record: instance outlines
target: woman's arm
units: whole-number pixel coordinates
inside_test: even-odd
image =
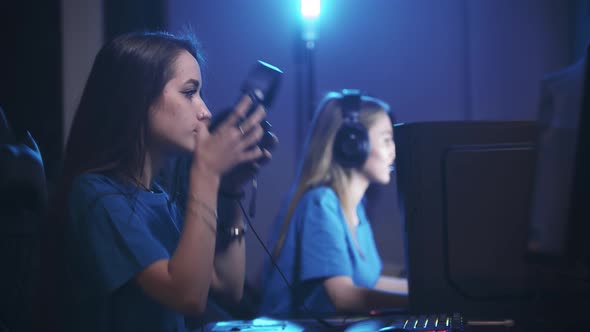
[[[375,287],[376,289],[393,292],[399,294],[403,294],[408,295],[408,283],[406,278],[402,278],[390,276],[381,275]]]
[[[244,224],[241,211],[237,199],[221,194],[218,197],[219,222],[217,233],[217,245],[212,278],[211,287],[212,291],[220,295],[226,300],[236,303],[240,301],[242,296],[245,277],[245,240],[243,233],[232,236],[229,235],[229,230],[244,230]]]
[[[187,195],[185,220],[178,245],[170,259],[157,261],[138,274],[137,280],[144,291],[160,302],[178,311],[191,315],[198,315],[204,312],[213,278],[216,287],[226,289],[225,268],[222,273],[214,272],[214,260],[218,227],[217,196],[222,175],[237,165],[258,160],[266,154],[259,149],[249,149],[262,137],[262,129],[259,124],[265,114],[262,106],[241,124],[242,131],[237,130],[237,123],[243,118],[251,103],[249,97],[244,97],[231,115],[211,135],[205,129],[198,132],[192,165],[190,171],[189,190]],[[234,262],[244,257],[243,249],[238,246],[230,248],[229,254]],[[244,273],[240,272],[242,280]]]
[[[373,309],[382,308],[406,308],[408,303],[406,294],[355,286],[350,277],[344,276],[336,276],[326,279],[323,283],[327,294],[337,311],[349,313],[365,313]]]
[[[187,198],[185,222],[177,248],[170,259],[157,261],[146,268],[138,274],[137,280],[140,285],[148,294],[164,304],[180,312],[190,315],[199,315],[204,311],[211,282],[217,225],[215,208],[217,204],[217,192],[219,185],[219,175],[209,172],[204,168],[198,166],[191,169],[190,188],[190,193]]]
[[[241,300],[243,293],[245,274],[245,226],[241,209],[239,203],[244,196],[243,191],[244,184],[252,181],[261,166],[270,160],[270,152],[265,149],[265,156],[253,163],[239,165],[222,178],[221,188],[218,197],[218,206],[219,216],[217,244],[211,288],[213,292],[222,296],[224,300],[237,303]],[[267,142],[266,148],[272,149],[278,140],[272,133],[267,132],[270,138]],[[230,230],[234,235],[230,236]]]

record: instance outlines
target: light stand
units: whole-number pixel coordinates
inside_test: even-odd
[[[314,55],[316,44],[318,37],[318,21],[320,10],[320,0],[311,1],[301,0],[301,12],[302,18],[295,43],[296,81],[296,99],[297,127],[296,138],[297,142],[303,142],[308,127],[313,117],[316,100],[316,84]],[[299,160],[302,153],[303,143],[296,152],[296,160]]]

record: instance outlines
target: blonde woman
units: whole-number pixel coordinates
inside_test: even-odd
[[[392,120],[388,105],[381,100],[360,94],[356,89],[328,93],[319,105],[307,138],[303,161],[298,171],[298,176],[281,212],[277,218],[273,234],[273,258],[292,286],[287,285],[276,268],[269,262],[265,265],[263,298],[261,308],[261,314],[280,316],[309,314],[308,310],[316,314],[366,312],[375,308],[405,307],[407,303],[407,283],[405,279],[382,276],[382,265],[364,207],[363,196],[371,183],[386,184],[390,182],[391,170],[395,157]]]

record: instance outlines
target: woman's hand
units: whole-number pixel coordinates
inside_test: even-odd
[[[260,124],[266,113],[263,107],[259,106],[253,114],[245,118],[246,113],[252,103],[251,99],[245,95],[240,101],[231,114],[211,133],[207,130],[201,130],[197,133],[194,155],[193,167],[202,167],[211,171],[216,175],[220,176],[241,164],[254,162],[266,158],[270,158],[270,152],[261,150],[256,144],[261,138],[264,132]]]
[[[243,163],[236,166],[226,173],[222,178],[220,186],[220,191],[231,194],[238,194],[241,192],[241,188],[257,174],[261,166],[267,163],[271,160],[271,155],[270,150],[277,144],[278,140],[274,134],[269,131],[265,131],[263,140],[267,143],[263,145],[264,154],[262,157],[250,162]],[[254,147],[255,149],[259,149],[259,147]]]

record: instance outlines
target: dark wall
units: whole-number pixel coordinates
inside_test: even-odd
[[[104,0],[104,20],[105,40],[108,40],[119,34],[137,30],[152,29],[162,29],[165,27],[164,23],[166,10],[165,1],[161,0]]]
[[[30,2],[3,1],[0,7],[0,60],[0,105],[6,113],[9,121],[17,135],[22,135],[27,129],[38,143],[44,159],[47,176],[52,179],[58,170],[61,153],[62,114],[61,75],[61,45],[60,4],[59,0],[35,1],[33,11]]]

